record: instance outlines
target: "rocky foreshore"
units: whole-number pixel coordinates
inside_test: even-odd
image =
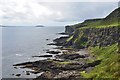
[[[87,59],[93,57],[86,53],[82,54],[81,55],[81,51],[80,51],[76,53],[72,53],[72,54],[70,53],[58,55],[57,54],[56,59],[49,59],[37,61],[31,62],[27,62],[19,64],[12,65],[15,66],[21,66],[21,68],[29,68],[35,71],[29,73],[33,73],[35,74],[43,72],[40,76],[35,79],[35,80],[44,79],[62,79],[64,78],[69,79],[67,78],[72,79],[82,78],[82,76],[80,74],[81,71],[91,71],[89,70],[94,69],[92,68],[100,63],[99,59],[98,61],[96,61],[89,63],[85,62],[87,61]]]
[[[52,57],[52,54],[56,54],[54,59],[48,59],[50,58],[43,60],[35,61],[31,62],[27,62],[13,65],[15,67],[26,68],[28,68],[34,71],[28,71],[27,74],[33,73],[34,74],[42,73],[40,74],[42,75],[40,75],[35,79],[33,80],[46,79],[74,79],[83,78],[80,73],[80,72],[85,71],[83,72],[87,72],[93,69],[94,66],[98,65],[101,61],[97,60],[99,61],[94,61],[90,63],[88,63],[88,61],[90,58],[94,58],[94,56],[90,55],[86,49],[78,50],[62,47],[58,49],[60,49],[62,53],[63,54],[57,54],[61,52],[57,51],[47,51],[47,53],[51,54],[49,55],[32,56],[35,57]],[[67,37],[58,38],[53,41],[56,41],[56,43],[61,44],[59,43],[63,44]]]

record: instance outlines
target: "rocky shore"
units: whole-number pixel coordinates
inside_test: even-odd
[[[62,54],[58,54],[61,52],[57,51],[50,51],[48,50],[45,52],[50,54],[51,55],[46,55],[34,56],[31,57],[52,57],[52,54],[55,54],[54,59],[48,59],[50,58],[43,60],[36,61],[30,62],[28,62],[12,65],[17,68],[17,67],[24,68],[28,68],[34,71],[27,71],[27,74],[36,74],[41,73],[41,75],[40,75],[35,79],[33,80],[46,79],[74,79],[83,78],[80,73],[81,72],[87,72],[93,69],[96,65],[100,64],[101,60],[100,62],[99,60],[88,63],[89,59],[94,59],[95,57],[89,54],[87,50],[88,49],[82,49],[80,50],[67,48],[63,46],[64,43],[68,37],[62,37],[55,39],[54,42],[57,46],[62,46],[57,49],[61,50]],[[20,74],[19,75],[20,77]]]

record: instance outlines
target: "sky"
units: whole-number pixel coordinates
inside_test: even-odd
[[[41,25],[52,26],[56,26],[66,25],[70,24],[79,23],[87,19],[96,18],[102,18],[106,16],[111,12],[118,7],[118,0],[83,0],[63,0],[28,0],[0,0],[0,24],[5,25],[10,25],[27,26]]]

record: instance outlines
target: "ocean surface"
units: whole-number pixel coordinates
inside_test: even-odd
[[[2,28],[2,78],[18,78],[14,75],[17,74],[21,74],[20,78],[34,78],[34,77],[39,75],[40,74],[36,74],[26,75],[25,71],[29,71],[29,69],[19,69],[21,68],[15,69],[13,66],[13,64],[25,62],[30,61],[34,61],[42,59],[46,59],[44,58],[34,58],[31,56],[35,56],[47,54],[44,50],[46,49],[50,49],[50,50],[54,48],[56,46],[51,46],[47,45],[47,44],[52,42],[53,40],[54,39],[61,36],[62,35],[58,35],[57,33],[62,32],[64,32],[64,26],[58,26],[54,27],[50,26],[49,27],[45,26],[47,27],[6,27]],[[48,39],[50,40],[45,40]]]

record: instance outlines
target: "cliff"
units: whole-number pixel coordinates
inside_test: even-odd
[[[65,41],[64,46],[70,48],[78,49],[82,49],[86,48],[89,51],[90,55],[94,55],[96,59],[94,60],[101,60],[101,63],[98,65],[94,67],[94,69],[89,72],[85,72],[85,71],[80,72],[81,75],[85,78],[92,78],[90,79],[99,78],[109,78],[113,79],[113,78],[117,80],[120,78],[120,57],[120,22],[120,8],[117,8],[106,17],[105,18],[97,19],[90,19],[86,20],[82,23],[77,24],[73,25],[66,26],[65,28],[66,28],[65,32],[70,34],[70,37]],[[92,58],[90,61],[94,61]]]
[[[91,46],[93,47],[98,46],[102,47],[103,46],[108,46],[119,42],[120,36],[119,31],[120,31],[119,27],[120,28],[119,22],[118,22],[120,18],[120,13],[119,15],[120,8],[117,8],[106,17],[105,18],[91,19],[86,20],[82,23],[77,24],[69,26],[64,27],[66,28],[65,32],[70,34],[70,37],[66,40],[65,45],[65,46],[70,47],[68,46],[75,48],[85,48]]]
[[[81,28],[76,30],[74,34],[72,35],[71,36],[68,40],[65,45],[68,46],[72,46],[74,48],[85,48],[89,46],[95,47],[96,46],[101,46],[99,47],[111,45],[117,43],[119,38],[119,31],[118,33],[119,28],[115,26],[108,28],[87,28],[83,29],[85,28],[81,29]]]

